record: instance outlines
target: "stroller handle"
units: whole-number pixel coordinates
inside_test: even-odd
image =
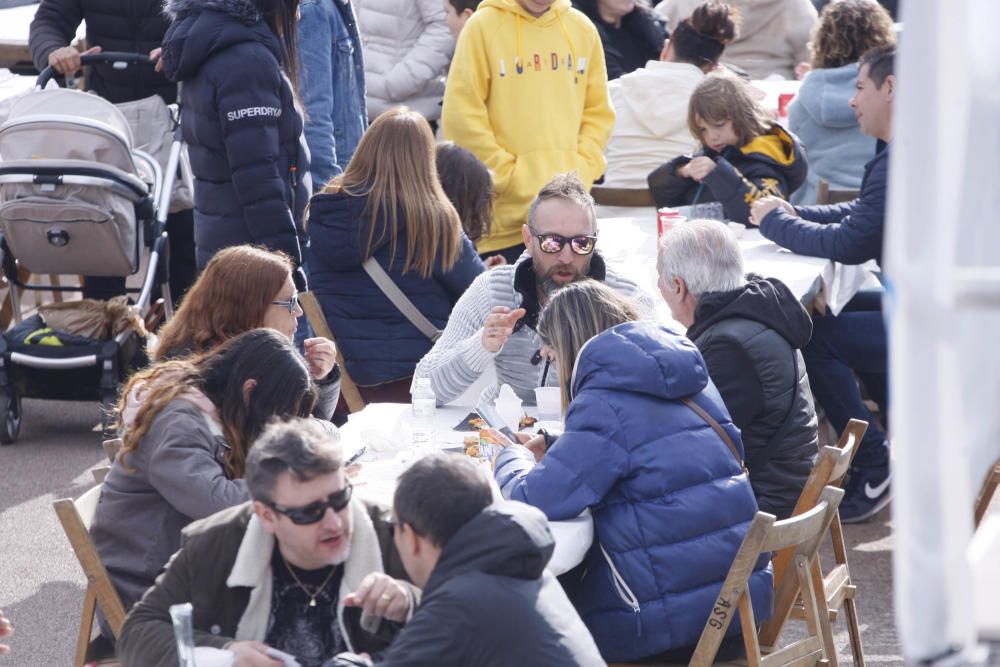
[[[124,69],[132,65],[152,65],[153,61],[146,55],[138,53],[120,52],[101,52],[103,53],[81,55],[81,66],[103,63],[111,63],[115,69]],[[35,84],[36,89],[44,89],[48,82],[55,76],[56,72],[52,66],[48,66],[40,72]]]

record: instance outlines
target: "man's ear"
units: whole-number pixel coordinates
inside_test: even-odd
[[[272,508],[259,501],[254,500],[252,506],[254,513],[258,516],[265,531],[271,534],[275,533],[277,518],[276,514]]]
[[[688,290],[684,281],[679,276],[675,276],[671,279],[670,286],[670,290],[676,293],[682,299],[688,294]]]
[[[468,20],[468,18],[472,16],[473,13],[473,9],[469,8],[465,8],[461,13],[460,15],[464,20]]]
[[[421,541],[411,526],[406,523],[400,523],[396,525],[396,530],[400,538],[399,542],[400,550],[408,555],[416,557],[421,553],[422,548]]]
[[[522,239],[523,243],[527,249],[528,255],[533,257],[532,238],[531,233],[527,224],[523,224],[521,229],[522,233]]]
[[[895,84],[895,76],[891,74],[886,77],[882,86],[886,88],[886,95],[891,102],[894,94]]]

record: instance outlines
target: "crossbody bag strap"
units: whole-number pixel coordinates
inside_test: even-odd
[[[370,257],[361,264],[366,272],[376,285],[408,321],[433,342],[437,341],[442,332],[418,310],[412,302],[398,287],[392,279],[378,263],[374,257]]]
[[[745,463],[732,439],[719,422],[712,417],[708,412],[698,405],[689,397],[681,398],[682,402],[701,417],[705,422],[709,424],[712,428],[720,437],[727,446],[739,464],[742,470],[746,473],[747,469]]]

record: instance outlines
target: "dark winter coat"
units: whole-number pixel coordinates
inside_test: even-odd
[[[34,65],[40,71],[48,66],[49,55],[57,49],[69,45],[75,40],[76,30],[82,21],[86,21],[86,39],[89,47],[99,46],[105,51],[148,53],[159,46],[170,22],[162,13],[162,3],[157,0],[44,0],[39,5],[29,29],[29,45]],[[124,70],[116,70],[108,63],[85,68],[87,88],[114,103],[137,100],[156,94],[160,95],[168,104],[176,101],[177,87],[161,73],[155,72],[152,66],[131,66]]]
[[[702,355],[689,339],[651,321],[621,323],[591,339],[580,351],[573,376],[572,401],[566,416],[565,431],[536,466],[532,453],[521,445],[508,446],[497,456],[495,475],[505,497],[539,506],[551,520],[569,519],[590,507],[594,519],[595,543],[584,561],[585,571],[574,602],[606,661],[622,662],[696,644],[757,508],[752,489],[735,456],[707,422],[679,399],[690,397],[720,423],[741,451],[740,435],[707,373]],[[768,561],[761,560],[749,581],[757,621],[770,617],[774,582]],[[739,622],[733,621],[731,633],[738,633]]]
[[[182,82],[182,125],[195,178],[195,238],[200,269],[219,249],[251,242],[288,254],[298,268],[303,262],[301,247],[306,243],[301,217],[310,195],[308,153],[302,138],[303,119],[294,105],[292,88],[282,69],[282,46],[250,0],[168,0],[167,10],[174,19],[163,41],[164,72],[171,80]],[[303,274],[297,270],[296,283],[300,290],[306,288]]]
[[[312,285],[344,358],[347,372],[358,385],[372,386],[412,376],[417,363],[432,347],[432,341],[414,326],[381,291],[362,267],[368,236],[367,197],[337,193],[315,195],[310,206],[310,232],[312,240],[309,263]],[[429,278],[424,278],[416,271],[402,272],[407,246],[405,223],[400,219],[395,254],[387,238],[373,248],[373,255],[392,280],[426,318],[438,328],[443,329],[455,304],[475,278],[486,269],[472,244],[463,232],[458,262],[447,272],[438,265]]]
[[[784,519],[790,516],[814,462],[818,447],[817,432],[818,425],[804,361],[799,350],[809,342],[812,330],[811,317],[783,282],[751,275],[746,285],[734,291],[709,293],[700,297],[688,335],[701,351],[709,372],[742,436],[750,479],[760,509]]]
[[[552,554],[555,545],[543,513],[520,503],[506,503],[488,508],[461,528],[447,543],[423,591],[422,600],[412,619],[405,625],[377,666],[412,665],[503,667],[514,665],[545,665],[549,667],[604,666],[595,643],[555,577],[544,569]]]
[[[678,206],[717,201],[723,204],[726,220],[747,224],[749,217],[750,207],[757,199],[771,195],[786,199],[806,181],[807,165],[802,146],[797,138],[779,125],[772,125],[770,132],[757,137],[743,147],[727,146],[719,153],[705,146],[702,154],[713,159],[718,166],[703,179],[703,185],[692,179],[678,176],[676,170],[691,161],[694,156],[679,156],[653,171],[647,179],[657,207]]]
[[[573,0],[573,6],[585,14],[594,24],[600,36],[605,56],[608,80],[616,79],[641,67],[651,60],[658,60],[668,35],[663,22],[655,13],[640,3],[636,3],[633,10],[622,18],[620,28],[605,22],[597,11],[597,0]]]
[[[888,143],[866,164],[859,197],[852,201],[835,205],[797,207],[798,218],[776,208],[761,221],[760,231],[763,236],[798,254],[826,258],[846,264],[861,264],[871,259],[881,263],[883,244],[883,233],[887,199],[889,148]]]

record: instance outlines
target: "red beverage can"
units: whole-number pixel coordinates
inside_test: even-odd
[[[669,207],[664,207],[657,210],[657,227],[658,239],[662,237],[668,231],[677,223],[686,219],[676,210]]]

